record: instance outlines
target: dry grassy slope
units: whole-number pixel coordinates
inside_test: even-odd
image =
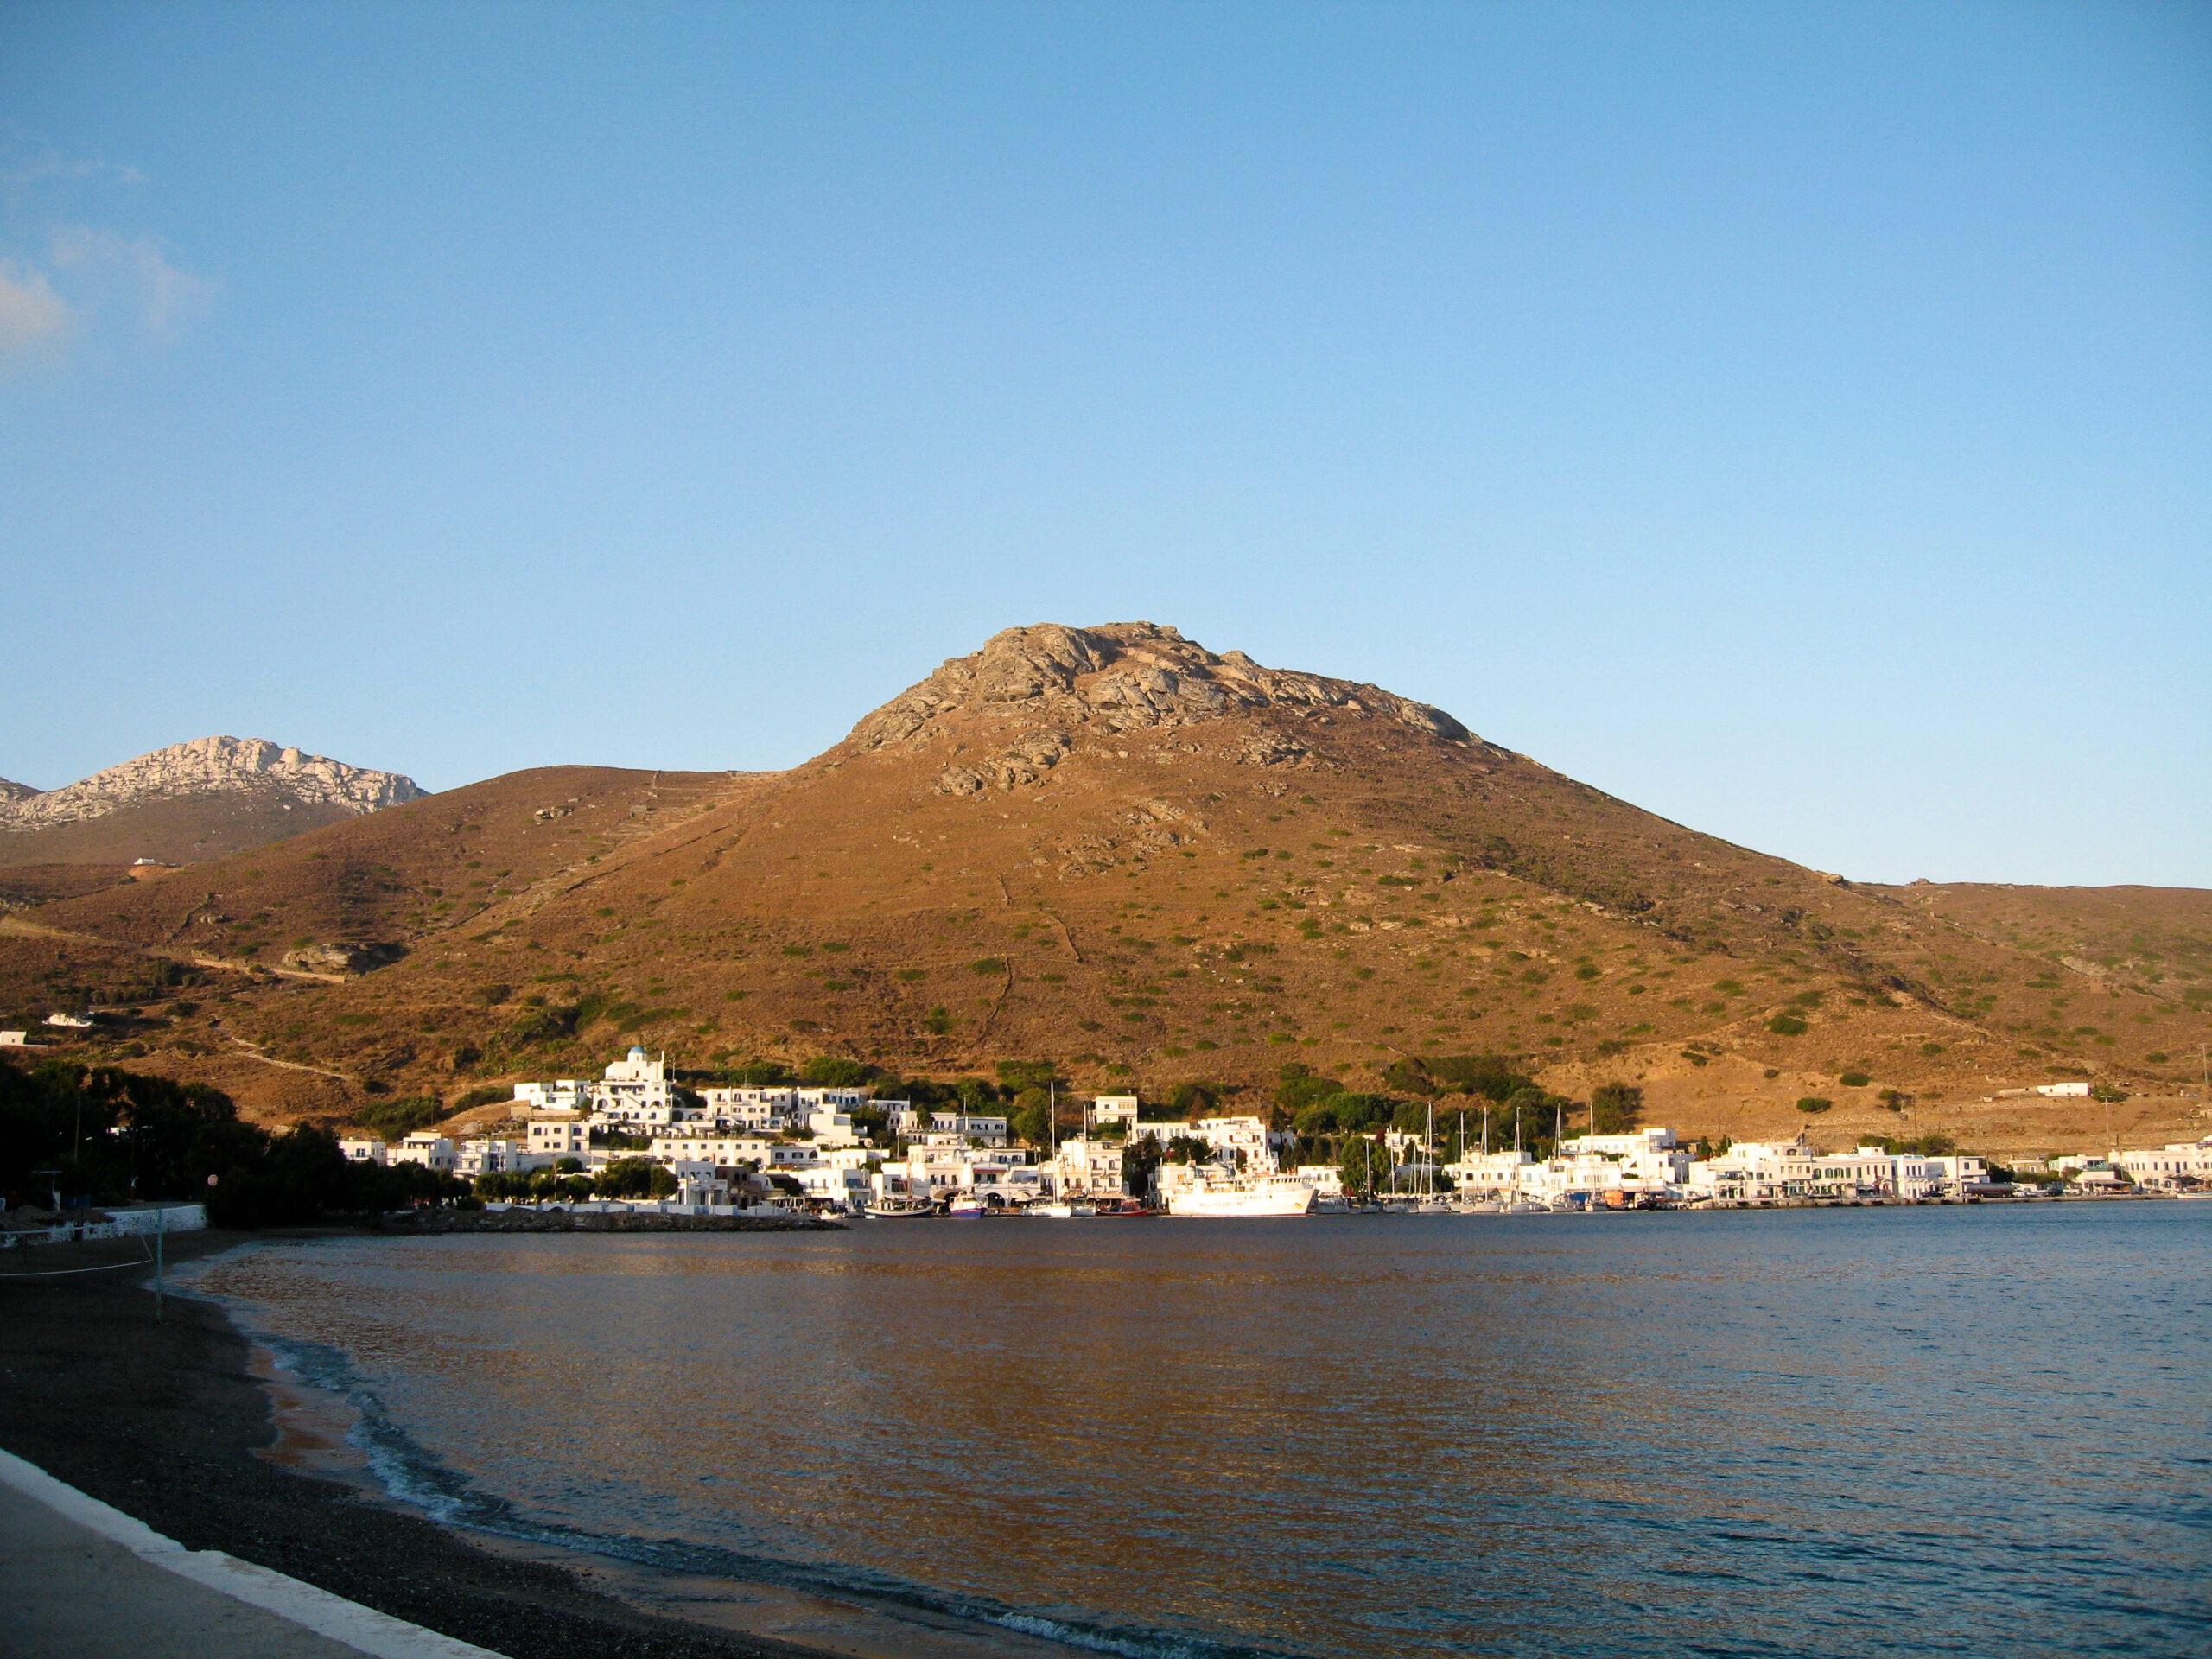
[[[131,880],[130,866],[111,864],[63,863],[49,865],[21,865],[0,867],[0,911],[21,910],[116,887]]]
[[[687,1062],[835,1051],[950,1075],[1006,1056],[1052,1054],[1094,1084],[1201,1078],[1263,1085],[1291,1058],[1358,1082],[1402,1053],[1518,1052],[1570,1093],[1612,1076],[1644,1083],[1660,1122],[1741,1136],[1810,1127],[1823,1140],[1939,1126],[2005,1144],[2066,1143],[2083,1123],[2054,1108],[1976,1104],[1993,1090],[2092,1068],[2142,1090],[2176,1069],[2150,1060],[2207,1038],[2204,1012],[2164,986],[2077,988],[2064,1026],[2045,1020],[2053,963],[1907,892],[1862,890],[1661,820],[1465,733],[1453,721],[1365,687],[1268,671],[1140,624],[1103,630],[1015,630],[875,713],[826,755],[787,774],[667,777],[567,769],[492,780],[137,893],[47,906],[37,920],[143,944],[270,960],[296,937],[400,938],[406,960],[354,982],[257,985],[174,1027],[170,1037],[213,1052],[251,1038],[264,1102],[353,1084],[281,1075],[276,1060],[446,1094],[484,1077],[575,1074],[635,1034]],[[614,994],[618,1006],[571,1041],[513,1041],[516,1024],[588,991]],[[1885,1085],[1917,1096],[1909,1120],[1875,1103]],[[2151,1108],[2145,1122],[2183,1124],[2190,1105]],[[1793,1007],[1809,1029],[1777,1035],[1768,1020]],[[1813,1119],[1793,1109],[1801,1094],[1835,1102]]]
[[[2170,1000],[2212,1000],[2212,891],[2128,887],[2101,888],[2025,887],[2005,884],[1921,884],[1868,889],[1994,944],[2040,956],[2097,987],[2123,986]]]

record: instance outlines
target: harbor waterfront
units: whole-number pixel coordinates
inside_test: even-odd
[[[309,1381],[347,1396],[372,1471],[396,1494],[450,1522],[679,1574],[695,1613],[711,1614],[715,1583],[769,1582],[1098,1650],[1143,1655],[2095,1652],[2197,1651],[2212,1603],[2212,1438],[2204,1411],[2212,1205],[2059,1204],[1595,1217],[1344,1216],[1328,1224],[1219,1219],[1131,1228],[861,1224],[823,1233],[276,1239],[195,1265],[187,1276]]]

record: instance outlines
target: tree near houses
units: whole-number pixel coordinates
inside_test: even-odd
[[[1637,1087],[1616,1081],[1599,1084],[1592,1093],[1590,1105],[1592,1129],[1594,1134],[1610,1135],[1630,1133],[1639,1126],[1643,1105],[1643,1090]]]

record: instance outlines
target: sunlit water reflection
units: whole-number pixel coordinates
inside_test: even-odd
[[[1662,1216],[867,1224],[843,1234],[486,1236],[270,1243],[208,1264],[198,1281],[362,1403],[385,1478],[450,1518],[736,1577],[763,1571],[982,1616],[1129,1653],[1496,1654],[2212,1652],[2212,1375],[2207,1332],[2212,1205],[2112,1205]]]

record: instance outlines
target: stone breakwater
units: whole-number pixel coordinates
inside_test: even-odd
[[[844,1224],[811,1217],[704,1216],[644,1212],[573,1212],[563,1210],[454,1211],[442,1209],[404,1217],[386,1217],[378,1230],[388,1232],[436,1234],[456,1233],[645,1232],[730,1232],[811,1230],[844,1230]]]
[[[212,735],[145,754],[60,789],[0,800],[0,830],[32,830],[99,817],[144,802],[272,790],[305,805],[334,806],[362,815],[423,798],[428,793],[405,776],[353,766],[263,740]]]

